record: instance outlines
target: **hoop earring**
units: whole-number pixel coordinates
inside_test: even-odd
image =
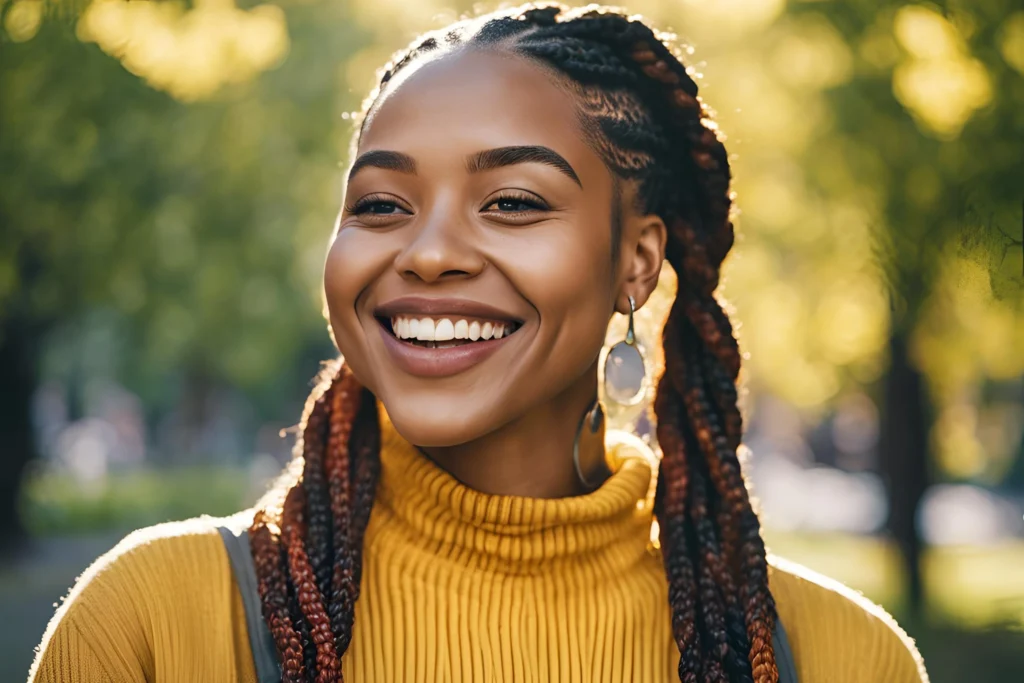
[[[573,464],[578,478],[586,490],[594,490],[597,485],[589,481],[582,470],[579,458],[581,437],[585,429],[589,432],[587,436],[592,437],[598,433],[603,426],[605,415],[600,401],[596,398],[594,402],[581,418],[574,441],[573,448]]]
[[[633,297],[629,295],[628,300],[630,308],[627,333],[623,341],[616,343],[609,351],[604,362],[604,388],[606,397],[620,405],[632,406],[641,402],[645,396],[646,382],[646,367],[641,349],[636,342],[634,322],[635,302]]]

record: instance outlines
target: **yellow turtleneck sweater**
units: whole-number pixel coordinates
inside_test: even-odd
[[[594,493],[580,497],[548,500],[486,495],[460,484],[400,437],[386,419],[383,424],[381,481],[365,540],[363,580],[352,643],[342,662],[346,682],[609,682],[668,683],[677,679],[678,654],[671,636],[666,580],[658,551],[650,545],[652,468],[640,442],[608,434],[607,460],[615,474]],[[253,514],[250,509],[227,519],[200,518],[155,526],[132,533],[84,572],[48,627],[29,677],[37,683],[256,683],[242,600],[217,525],[247,527]],[[884,611],[841,585],[773,557],[769,583],[793,651],[800,683],[916,683],[928,680],[913,643]]]

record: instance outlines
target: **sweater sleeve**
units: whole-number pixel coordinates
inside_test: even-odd
[[[224,548],[211,517],[204,517],[138,529],[93,563],[78,580],[48,625],[29,675],[29,683],[143,683],[168,676],[173,680],[195,680],[197,676],[212,675],[211,680],[233,680],[235,663],[230,644],[246,645],[244,629],[234,634],[234,611],[239,600]]]
[[[923,661],[913,641],[884,609],[842,584],[799,565],[776,557],[771,557],[770,583],[779,615],[791,643],[799,679],[803,683],[930,683]]]
[[[139,573],[135,558],[140,546],[140,535],[136,531],[99,558],[80,576],[52,618],[45,632],[29,674],[29,683],[144,683],[150,676],[152,658],[143,597],[147,578]]]
[[[35,683],[116,683],[145,680],[140,673],[132,671],[132,666],[111,668],[110,661],[94,652],[88,638],[84,637],[70,619],[65,619],[47,632],[47,636],[38,654],[30,674],[30,682]]]

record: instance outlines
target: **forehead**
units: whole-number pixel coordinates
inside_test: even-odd
[[[591,163],[598,158],[587,145],[578,121],[577,104],[572,93],[547,69],[524,58],[506,53],[467,48],[423,64],[390,87],[378,102],[364,128],[358,149],[424,150],[428,148],[469,150],[473,151],[509,145],[547,145],[574,163]]]

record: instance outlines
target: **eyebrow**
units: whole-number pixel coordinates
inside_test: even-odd
[[[569,162],[559,154],[547,146],[526,145],[522,146],[509,146],[485,150],[474,154],[467,158],[466,167],[470,174],[525,163],[540,163],[553,167],[565,175],[582,188],[582,184],[577,174]],[[412,157],[400,152],[384,150],[371,150],[360,155],[351,167],[348,177],[350,181],[362,169],[371,167],[411,174],[416,174],[416,163]]]
[[[553,167],[568,177],[582,188],[582,184],[576,172],[566,159],[546,146],[509,146],[482,151],[475,154],[467,159],[467,169],[470,173],[474,173],[524,163],[540,163]]]
[[[416,165],[414,160],[411,156],[399,152],[384,150],[371,150],[360,155],[352,166],[348,174],[350,180],[362,169],[371,167],[395,171],[407,174],[416,174]]]

